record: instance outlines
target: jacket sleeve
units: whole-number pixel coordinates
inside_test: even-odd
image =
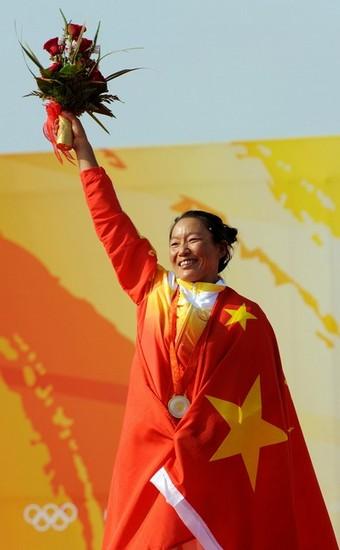
[[[94,224],[97,235],[103,244],[115,270],[122,288],[126,291],[135,303],[140,303],[151,288],[157,269],[157,258],[154,250],[147,239],[141,237],[129,217],[123,211],[118,200],[111,181],[102,167],[97,167],[81,171],[81,178],[87,202]]]

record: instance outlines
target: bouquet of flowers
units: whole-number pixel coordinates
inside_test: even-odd
[[[86,26],[68,22],[60,9],[64,22],[63,34],[59,37],[51,38],[42,47],[49,53],[51,62],[49,67],[45,68],[31,49],[26,45],[20,44],[25,54],[39,69],[41,75],[37,76],[31,72],[39,88],[26,96],[37,96],[43,100],[47,100],[46,106],[47,118],[43,128],[45,136],[52,144],[57,158],[62,162],[61,152],[69,160],[73,159],[69,152],[72,147],[72,134],[70,122],[59,114],[64,110],[71,112],[78,116],[86,112],[106,131],[105,127],[93,113],[115,117],[107,105],[115,101],[119,101],[118,96],[108,93],[108,82],[120,76],[137,69],[124,69],[104,77],[99,70],[99,64],[102,59],[97,41],[100,26],[99,22],[93,41],[82,36],[86,30]]]

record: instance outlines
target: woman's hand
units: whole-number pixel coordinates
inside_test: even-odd
[[[69,120],[72,126],[73,138],[73,148],[77,156],[79,166],[80,170],[83,170],[99,166],[98,165],[92,147],[88,139],[85,131],[80,121],[76,116],[69,112],[63,111],[61,115],[65,118]]]

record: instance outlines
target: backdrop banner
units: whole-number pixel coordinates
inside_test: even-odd
[[[67,548],[74,550],[100,550],[108,491],[122,419],[135,334],[135,308],[121,289],[93,229],[80,184],[77,168],[68,163],[60,166],[52,153],[0,155],[1,180],[0,195],[0,400],[1,421],[0,486],[0,512],[2,520],[2,546],[8,550],[21,548],[39,550]],[[340,409],[338,400],[340,347],[340,137],[332,137],[127,149],[98,149],[97,158],[114,182],[121,202],[142,235],[146,235],[158,252],[161,263],[168,268],[167,247],[168,233],[173,218],[184,210],[195,208],[213,211],[239,230],[239,242],[224,277],[231,287],[259,303],[271,321],[278,339],[284,369],[333,526],[340,533]]]

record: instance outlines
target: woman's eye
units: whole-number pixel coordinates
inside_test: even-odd
[[[177,242],[172,242],[171,244],[170,242],[170,247],[173,248],[174,248],[179,245],[178,244]]]

